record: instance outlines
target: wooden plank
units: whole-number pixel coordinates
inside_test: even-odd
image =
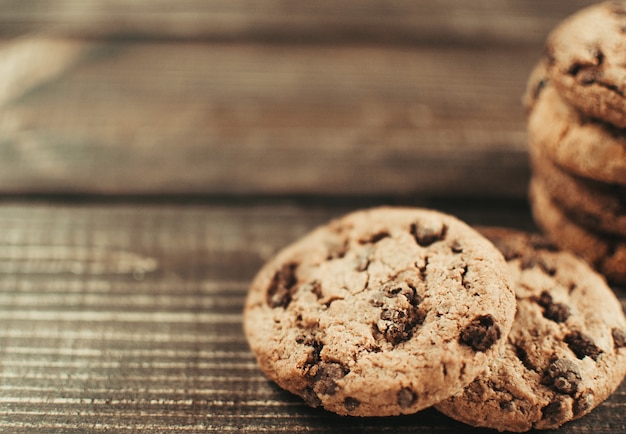
[[[397,0],[382,3],[372,0],[326,0],[288,4],[279,0],[216,0],[212,1],[182,0],[167,3],[144,0],[129,2],[125,1],[95,0],[86,1],[62,0],[53,3],[43,0],[16,1],[1,0],[0,29],[6,35],[40,32],[78,35],[86,37],[184,38],[313,41],[377,41],[399,43],[442,42],[480,45],[485,42],[510,44],[529,43],[541,43],[549,29],[565,16],[593,2],[589,0],[579,0],[564,2],[547,2],[539,0],[509,1],[496,2],[485,0],[467,2],[460,0],[425,1]]]
[[[520,100],[527,77],[540,52],[534,50],[500,48],[477,50],[454,47],[394,47],[373,45],[303,46],[267,44],[193,43],[110,43],[92,43],[74,65],[55,79],[40,84],[0,107],[0,193],[201,194],[264,194],[399,195],[426,194],[525,197],[528,172],[525,123]]]
[[[476,432],[432,410],[397,418],[342,418],[319,409],[310,409],[297,398],[279,389],[261,375],[243,337],[241,311],[249,280],[271,254],[316,225],[352,209],[352,204],[335,207],[290,205],[250,206],[152,204],[62,205],[4,203],[0,209],[0,431],[15,433],[44,432],[231,432],[315,432],[380,433]],[[456,215],[472,224],[499,224],[526,229],[534,228],[526,201],[492,202],[423,200],[404,204],[433,207]],[[615,434],[626,424],[626,383],[608,400],[589,415],[562,428],[561,433],[588,431]],[[626,307],[626,292],[617,289],[622,305]]]
[[[71,67],[74,61],[81,57],[81,50],[87,45],[79,40],[46,38],[34,36],[30,37],[18,38],[9,42],[3,40],[0,46],[0,76],[4,78],[0,84],[0,107],[18,96],[39,85],[55,78]]]

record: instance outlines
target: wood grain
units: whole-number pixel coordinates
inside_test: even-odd
[[[431,410],[407,417],[362,419],[344,418],[305,406],[299,399],[279,389],[261,375],[242,333],[242,308],[249,281],[269,255],[315,226],[352,208],[348,204],[338,207],[290,205],[248,206],[119,203],[103,205],[4,204],[0,209],[0,431],[13,433],[94,432],[338,432],[358,433],[401,432],[476,432]],[[454,214],[472,224],[499,224],[533,230],[527,203],[515,200],[504,207],[494,202],[475,204],[452,201],[424,201],[406,204],[434,207]],[[614,395],[591,414],[560,429],[563,434],[587,431],[616,434],[626,425],[626,382]],[[626,292],[617,289],[622,306],[626,308]]]
[[[289,3],[278,0],[82,1],[0,0],[0,287],[0,432],[20,433],[151,432],[429,433],[434,432],[476,432],[430,409],[407,418],[344,418],[311,408],[262,377],[242,333],[242,309],[249,281],[262,264],[278,249],[319,224],[354,208],[385,203],[424,206],[450,212],[472,224],[507,226],[535,230],[526,199],[528,176],[525,121],[520,100],[528,74],[542,51],[546,35],[561,19],[592,1],[547,2],[539,0],[479,1],[329,1]],[[626,431],[626,384],[589,415],[560,429],[562,433],[592,432],[616,434]],[[626,291],[615,288],[624,309]]]
[[[59,0],[53,3],[43,0],[14,1],[1,0],[0,29],[6,35],[40,32],[57,35],[70,34],[83,37],[106,37],[180,39],[297,41],[320,42],[361,41],[393,43],[456,43],[476,45],[487,43],[515,44],[540,43],[551,28],[566,15],[594,2],[590,0],[571,0],[567,2],[547,2],[539,0],[517,0],[498,2],[479,0],[468,2],[457,0],[426,1],[395,0],[382,3],[372,0],[352,0],[285,3],[279,0],[181,0],[166,3],[144,0],[130,2],[117,0],[91,0],[87,1]]]
[[[34,0],[26,2],[1,1],[0,27],[6,36],[25,35],[15,41],[3,42],[5,55],[0,62],[0,194],[173,195],[456,195],[525,198],[529,172],[526,151],[526,128],[520,100],[530,69],[541,54],[546,35],[562,18],[591,2],[544,3],[538,0],[497,2],[448,0],[436,2],[396,0],[383,6],[375,2],[325,1],[287,6],[282,1],[179,1],[165,7],[159,2],[58,1],[54,3]],[[17,68],[2,68],[12,58],[24,59]]]
[[[528,177],[525,122],[520,100],[530,70],[538,55],[535,51],[499,49],[473,51],[459,48],[352,46],[282,46],[262,44],[128,43],[92,43],[64,74],[19,95],[0,108],[0,193],[205,194],[329,194],[333,195],[414,194],[525,197]]]

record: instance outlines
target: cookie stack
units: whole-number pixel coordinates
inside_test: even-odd
[[[539,236],[501,228],[473,228],[452,216],[428,209],[383,207],[353,212],[319,227],[279,252],[262,267],[252,282],[244,310],[244,326],[248,343],[266,376],[313,407],[321,407],[344,416],[387,416],[414,413],[431,406],[451,417],[471,425],[513,431],[554,428],[589,413],[617,388],[626,374],[626,319],[618,300],[603,278],[579,258],[568,252],[557,250]]]
[[[536,223],[555,244],[578,254],[615,284],[626,284],[626,68],[626,2],[606,2],[583,9],[562,22],[549,36],[546,45],[546,53],[532,73],[528,83],[525,101],[528,117],[529,144],[532,172],[530,199]]]

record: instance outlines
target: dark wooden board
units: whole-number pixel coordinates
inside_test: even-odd
[[[47,57],[57,61],[54,71],[31,78],[20,92],[13,90],[0,107],[0,193],[193,194],[328,194],[335,195],[408,194],[525,197],[528,174],[525,122],[521,99],[528,75],[540,51],[498,48],[473,50],[455,47],[341,46],[208,43],[117,43],[38,40],[24,46],[44,69]],[[49,45],[65,49],[65,68]]]
[[[344,418],[305,406],[299,399],[279,389],[261,375],[243,335],[241,310],[250,279],[271,254],[316,225],[352,209],[382,203],[421,205],[448,211],[473,224],[501,225],[534,230],[525,194],[529,176],[524,115],[520,100],[530,69],[541,54],[546,35],[561,19],[592,1],[545,2],[541,0],[473,1],[320,1],[289,4],[279,0],[180,1],[165,3],[150,1],[0,0],[0,271],[0,433],[156,432],[354,432],[475,432],[431,409],[408,417],[364,419]],[[626,384],[591,414],[558,432],[626,432]],[[626,306],[626,291],[616,288],[622,307]]]
[[[233,40],[310,41],[335,43],[339,41],[370,41],[398,43],[460,43],[467,44],[502,43],[507,44],[536,43],[544,39],[546,32],[565,16],[582,7],[592,4],[592,0],[570,0],[566,2],[547,2],[540,0],[512,0],[496,2],[488,0],[465,1],[461,0],[395,0],[382,3],[374,0],[328,0],[288,3],[278,0],[220,0],[216,1],[182,0],[166,3],[144,0],[130,2],[97,0],[86,1],[66,0],[51,2],[44,0],[1,0],[0,5],[0,33],[6,35],[40,32],[51,34],[70,34],[86,37],[107,37],[209,39]]]
[[[0,208],[0,431],[9,433],[158,432],[321,432],[378,433],[477,432],[431,410],[405,417],[362,419],[338,417],[322,410],[307,408],[298,398],[280,390],[262,376],[242,334],[242,307],[249,280],[271,254],[318,224],[352,209],[354,205],[330,206],[321,201],[316,204],[232,205],[121,203],[90,204],[4,203]],[[530,230],[534,228],[526,202],[423,200],[406,204],[434,207],[454,214],[472,224],[498,224]],[[592,432],[617,434],[626,428],[626,382],[614,395],[591,414],[560,429],[562,433]],[[626,306],[626,291],[617,290],[622,306]]]
[[[488,1],[465,2],[457,0],[434,2],[397,0],[383,6],[375,2],[325,1],[287,6],[281,1],[175,2],[165,8],[155,2],[49,1],[1,1],[0,27],[6,36],[24,35],[16,39],[5,39],[0,45],[0,194],[211,195],[373,195],[462,195],[525,198],[528,173],[525,120],[520,100],[531,68],[542,53],[545,36],[561,19],[592,2]]]

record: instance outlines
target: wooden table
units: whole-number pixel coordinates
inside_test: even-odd
[[[280,1],[174,2],[166,12],[148,1],[109,4],[96,0],[89,2],[19,2],[0,1],[0,192],[0,433],[51,432],[473,432],[431,409],[412,416],[388,418],[344,418],[308,406],[263,378],[242,334],[242,305],[251,277],[276,250],[331,218],[356,209],[383,204],[421,206],[447,211],[471,223],[535,230],[526,199],[528,176],[525,123],[520,100],[526,79],[550,29],[567,14],[591,2],[491,1],[317,2],[290,6]],[[626,431],[626,383],[593,413],[562,428],[560,432],[620,433]],[[626,292],[614,288],[624,307]]]

